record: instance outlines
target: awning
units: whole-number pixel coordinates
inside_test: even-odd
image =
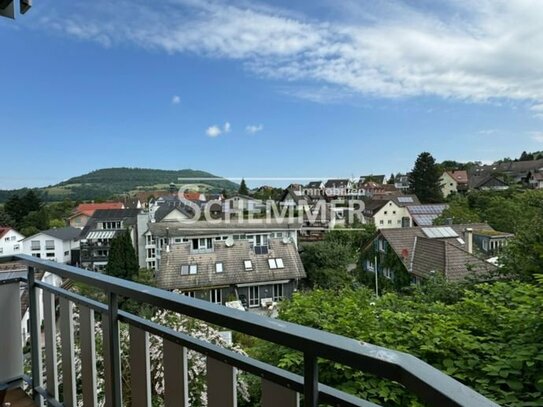
[[[91,231],[86,237],[86,239],[109,239],[113,238],[116,232],[117,231]]]

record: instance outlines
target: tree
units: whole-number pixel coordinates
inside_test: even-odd
[[[438,218],[434,220],[434,225],[458,224],[477,223],[481,221],[479,214],[474,210],[469,207],[468,200],[464,197],[455,194],[449,203],[449,207],[443,211],[443,212]]]
[[[49,221],[49,228],[61,228],[66,226],[66,222],[64,220],[60,219],[53,219]]]
[[[238,192],[241,195],[249,195],[249,191],[245,181],[246,180],[242,179],[240,185]]]
[[[392,185],[395,183],[395,177],[393,173],[391,173],[390,177],[387,182],[387,184]]]
[[[410,190],[419,198],[422,203],[437,203],[442,202],[443,198],[441,190],[441,184],[440,180],[441,174],[435,160],[429,152],[423,152],[418,157],[409,177]]]
[[[539,405],[543,393],[541,377],[543,366],[543,329],[540,312],[543,306],[543,287],[519,282],[497,282],[493,284],[479,284],[469,288],[447,287],[447,293],[438,286],[423,288],[411,295],[387,294],[377,299],[369,289],[336,291],[322,290],[296,293],[291,300],[281,305],[279,319],[346,336],[362,342],[410,353],[502,405],[515,406]],[[319,360],[319,375],[326,384],[380,405],[393,406],[420,406],[414,396],[396,383],[373,376],[331,361]],[[299,374],[303,372],[303,355],[299,352],[259,341],[250,353],[264,361]]]
[[[8,200],[5,204],[4,209],[6,212],[15,223],[16,227],[20,227],[20,223],[25,215],[28,214],[24,210],[23,204],[21,199],[18,194],[13,194]]]
[[[139,268],[137,256],[133,246],[130,234],[128,230],[125,230],[112,239],[108,259],[108,263],[105,269],[105,273],[112,276],[128,280],[133,280],[139,274]]]
[[[8,226],[13,227],[15,226],[15,222],[11,217],[5,210],[1,209],[0,210],[0,227],[3,226]]]
[[[351,247],[341,242],[330,240],[332,241],[320,242],[305,246],[301,254],[302,261],[307,274],[307,278],[306,282],[309,287],[332,288],[342,288],[351,284],[354,280],[354,275],[348,269],[349,265],[355,262],[356,258]]]

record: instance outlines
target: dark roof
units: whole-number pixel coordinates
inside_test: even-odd
[[[173,211],[177,210],[189,218],[193,218],[193,210],[183,204],[179,203],[178,205],[160,205],[158,209],[155,211],[154,216],[156,222],[160,222],[165,217]]]
[[[62,228],[56,228],[43,231],[39,232],[40,233],[33,235],[35,236],[39,234],[43,234],[65,241],[78,239],[81,233],[81,229],[72,227],[66,227]],[[32,238],[33,236],[24,239],[26,240]]]
[[[443,211],[447,209],[450,206],[447,204],[427,204],[423,205],[416,205],[408,206],[407,209],[413,220],[416,226],[429,226],[433,225],[433,221],[442,215]]]
[[[479,166],[473,168],[469,171],[473,175],[481,174],[486,175],[494,173],[506,173],[513,176],[525,176],[528,172],[533,171],[537,171],[543,168],[543,157],[542,159],[526,161],[509,161],[487,165]]]
[[[180,289],[185,290],[209,287],[228,286],[234,284],[261,283],[262,282],[299,279],[307,277],[300,258],[294,243],[283,243],[281,239],[269,239],[269,253],[265,255],[256,255],[250,246],[250,242],[241,240],[236,241],[232,247],[226,247],[225,241],[214,241],[214,249],[212,253],[198,254],[191,253],[190,243],[185,243],[171,246],[171,252],[163,251],[159,270],[157,274],[157,287],[165,289]],[[196,275],[181,275],[180,271],[183,264],[197,264],[198,268]],[[270,269],[267,258],[282,258],[284,265],[282,269]],[[253,271],[245,271],[244,260],[251,260]],[[216,274],[215,267],[216,262],[222,262],[224,271]]]
[[[497,176],[493,175],[474,175],[476,176],[471,176],[469,180],[470,188],[478,189],[482,188],[486,188],[501,187],[509,185]]]
[[[322,181],[310,181],[306,186],[306,188],[312,189],[316,188],[320,188],[322,183]]]
[[[90,219],[103,220],[123,220],[128,218],[135,217],[139,214],[141,210],[136,208],[129,209],[112,209],[96,210]]]
[[[346,188],[349,184],[349,180],[347,179],[329,179],[331,180],[327,180],[325,184],[325,188]]]

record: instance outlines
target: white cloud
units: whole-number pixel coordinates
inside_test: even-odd
[[[530,132],[531,137],[533,141],[540,143],[543,143],[543,132]]]
[[[215,125],[214,125],[207,128],[206,133],[209,137],[213,137],[213,138],[218,136],[223,133],[222,132],[221,128]]]
[[[536,104],[531,106],[530,109],[533,113],[535,117],[543,118],[543,103],[539,104]]]
[[[174,95],[172,98],[171,103],[174,104],[179,104],[181,101],[180,97],[178,95]]]
[[[443,0],[438,6],[424,7],[415,2],[406,3],[396,0],[377,3],[364,2],[364,7],[357,6],[355,1],[329,2],[336,9],[326,15],[334,16],[332,20],[313,20],[272,7],[247,2],[219,3],[202,0],[179,0],[151,6],[142,0],[111,2],[99,0],[90,5],[88,1],[74,6],[60,18],[50,17],[42,20],[43,24],[81,39],[95,40],[107,46],[130,42],[145,48],[161,50],[170,53],[193,53],[212,58],[239,59],[246,68],[262,76],[291,81],[315,82],[332,88],[345,89],[358,94],[389,98],[421,96],[435,96],[470,101],[485,101],[499,99],[533,102],[532,110],[539,114],[539,106],[543,106],[542,52],[537,52],[543,42],[543,1],[525,0]]]
[[[221,129],[221,127],[217,125],[213,125],[209,127],[206,130],[206,134],[210,137],[214,137],[212,138],[219,136],[219,135],[229,133],[231,130],[231,125],[229,121],[225,122]]]
[[[255,134],[263,130],[263,125],[261,124],[257,125],[247,125],[246,128],[246,132],[250,134]]]

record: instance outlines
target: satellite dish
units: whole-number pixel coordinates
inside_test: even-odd
[[[225,241],[225,246],[228,247],[232,247],[234,244],[234,240],[230,235]]]
[[[288,244],[290,242],[290,238],[288,236],[284,236],[282,240],[283,244]]]

